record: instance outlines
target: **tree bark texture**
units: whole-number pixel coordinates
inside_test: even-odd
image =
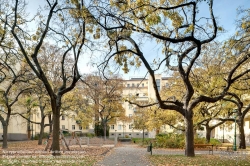
[[[38,145],[42,145],[42,143],[44,132],[44,125],[45,117],[42,117],[40,125],[40,132],[39,136]]]
[[[241,120],[240,118],[238,123],[239,129],[239,148],[242,149],[246,149],[245,133],[244,130],[244,119],[241,118]]]
[[[210,130],[209,125],[206,125],[206,142],[209,143],[211,138],[211,128]]]
[[[186,142],[185,147],[185,155],[189,157],[193,157],[195,156],[194,149],[194,137],[193,124],[193,120],[191,116],[186,116],[185,119],[185,138],[186,136],[185,144]]]

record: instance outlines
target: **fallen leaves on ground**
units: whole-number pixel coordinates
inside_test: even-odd
[[[44,151],[46,145],[38,145],[38,141],[22,141],[18,142],[9,142],[7,150],[0,148],[0,165],[44,165],[54,165],[52,166],[59,165],[92,165],[96,162],[102,159],[107,153],[111,151],[112,147],[90,146],[84,146],[80,147],[79,145],[74,145],[69,147],[71,151],[60,151],[61,156],[53,156],[51,151]]]

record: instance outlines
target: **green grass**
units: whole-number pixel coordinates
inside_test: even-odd
[[[153,165],[164,166],[162,165],[175,166],[187,166],[185,165],[199,166],[240,166],[238,165],[250,166],[250,158],[248,155],[245,159],[243,158],[228,158],[224,156],[222,157],[215,155],[197,155],[194,157],[187,157],[183,155],[151,155],[153,156],[149,156],[149,159]]]

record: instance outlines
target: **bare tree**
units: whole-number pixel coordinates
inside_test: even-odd
[[[39,8],[35,14],[31,15],[27,15],[25,10],[27,6],[26,1],[20,0],[11,1],[3,0],[0,10],[5,12],[1,13],[0,19],[6,26],[5,32],[9,35],[8,36],[17,47],[16,49],[21,53],[27,63],[33,71],[36,76],[42,81],[50,97],[53,119],[53,144],[52,151],[60,150],[59,142],[60,116],[61,100],[63,95],[72,90],[75,86],[80,77],[78,69],[78,63],[79,59],[82,54],[85,43],[87,41],[86,32],[86,21],[89,16],[83,17],[86,19],[76,19],[77,17],[76,13],[81,13],[85,8],[83,9],[84,4],[77,1],[77,7],[76,7],[70,3],[65,3],[62,1],[54,0],[56,1],[48,0],[44,1],[45,8]],[[60,68],[58,68],[58,73],[57,77],[60,85],[57,89],[54,89],[46,72],[48,69],[43,68],[39,59],[39,54],[43,47],[42,48],[44,42],[52,43],[58,47],[59,52],[55,52],[55,56],[60,56]],[[65,60],[70,57],[72,58],[72,63],[69,67]],[[70,68],[70,72],[67,71],[66,68]],[[73,14],[76,17],[72,17]],[[32,26],[35,29],[31,29]]]

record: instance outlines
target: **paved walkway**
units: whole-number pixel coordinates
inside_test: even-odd
[[[105,157],[102,161],[101,161],[94,165],[97,166],[151,166],[150,162],[146,160],[145,156],[151,153],[147,152],[146,153],[146,148],[141,148],[136,145],[130,144],[123,144],[122,146],[116,147],[115,147],[111,153],[106,156]]]
[[[131,143],[132,144],[128,143],[115,147],[108,155],[105,156],[103,160],[95,164],[95,166],[153,166],[154,164],[149,162],[146,157],[152,153],[148,152],[147,153],[147,149],[145,147],[143,148],[138,146],[138,145]],[[178,149],[155,149],[153,148],[152,154],[163,155],[185,155],[185,154],[184,150]],[[230,157],[237,156],[240,154],[232,153],[222,153],[222,151],[215,151],[214,149],[213,153],[214,155],[218,155],[224,158],[225,157]],[[195,151],[195,154],[209,154],[209,152],[207,151]],[[246,153],[245,155],[244,153],[242,157],[246,157]]]

